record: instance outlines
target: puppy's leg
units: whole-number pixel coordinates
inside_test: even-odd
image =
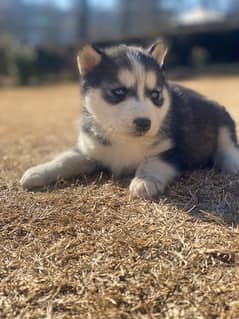
[[[159,157],[154,157],[148,159],[141,163],[136,171],[136,174],[130,184],[130,190],[131,194],[135,197],[141,197],[150,199],[163,192],[168,183],[178,175],[180,174],[175,167]]]
[[[20,181],[21,185],[25,188],[30,190],[37,187],[42,187],[54,182],[59,178],[68,179],[75,176],[86,173],[91,173],[96,167],[96,163],[88,159],[82,154],[80,150],[76,149],[72,149],[63,153],[59,155],[53,160],[46,163],[35,166],[27,170],[22,177]]]
[[[218,138],[218,143],[217,152],[215,160],[215,164],[217,168],[218,168],[224,172],[230,174],[239,174],[239,148],[237,144],[237,141],[235,136],[234,131],[231,131],[231,127],[224,126],[219,129]]]

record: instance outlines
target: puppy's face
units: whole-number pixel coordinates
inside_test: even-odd
[[[139,48],[123,46],[102,50],[96,49],[91,46],[84,47],[78,58],[78,63],[81,75],[81,90],[82,100],[84,107],[97,123],[103,129],[107,136],[112,138],[147,137],[154,137],[159,130],[161,124],[167,113],[169,106],[169,96],[165,84],[161,69],[166,50],[162,43],[157,43],[151,47],[147,52]]]

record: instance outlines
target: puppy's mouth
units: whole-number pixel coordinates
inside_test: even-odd
[[[133,130],[135,131],[131,132],[131,135],[135,137],[141,137],[145,135],[148,131],[143,131]]]
[[[127,132],[131,135],[130,136],[137,138],[138,137],[152,137],[149,131],[151,130],[138,130],[134,128],[129,131]]]

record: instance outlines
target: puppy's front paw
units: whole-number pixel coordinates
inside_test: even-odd
[[[20,184],[25,188],[30,190],[31,189],[44,186],[48,184],[47,179],[46,172],[44,168],[40,165],[38,166],[36,166],[29,169],[24,173],[20,181]]]
[[[131,193],[133,197],[143,197],[141,198],[151,199],[158,195],[159,193],[163,192],[164,188],[160,181],[156,181],[152,179],[148,178],[149,179],[145,178],[134,177],[130,184],[130,186],[129,188]]]

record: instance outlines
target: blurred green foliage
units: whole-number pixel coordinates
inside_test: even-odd
[[[14,78],[17,84],[21,85],[25,85],[30,83],[31,77],[35,76],[35,70],[34,66],[36,59],[36,53],[35,49],[20,43],[14,39],[10,37],[5,36],[4,38],[0,39],[0,52],[1,57],[0,64],[0,74]]]
[[[77,77],[75,62],[75,51],[71,48],[64,48],[64,50],[56,49],[51,49],[43,47],[36,47],[34,48],[28,45],[23,44],[11,37],[6,36],[1,38],[0,39],[0,77],[11,78],[13,83],[17,85],[29,85],[38,84],[42,82],[61,80],[65,78],[69,80],[75,80]]]

